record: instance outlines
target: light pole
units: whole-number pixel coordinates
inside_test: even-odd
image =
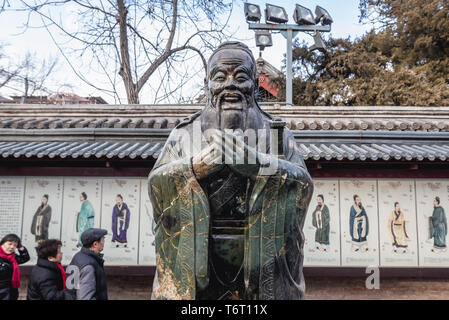
[[[265,13],[266,23],[260,23],[254,21],[260,21],[261,15],[259,6],[253,4],[245,3],[245,16],[250,29],[258,31],[262,30],[270,32],[279,31],[286,39],[286,58],[287,62],[286,79],[286,105],[292,105],[292,80],[293,76],[292,59],[292,42],[294,37],[300,32],[314,32],[314,39],[315,43],[310,49],[312,50],[325,48],[321,37],[320,32],[331,32],[332,19],[327,11],[321,7],[317,6],[315,12],[316,17],[314,18],[312,13],[309,9],[299,5],[296,6],[293,16],[296,24],[286,24],[288,18],[284,8],[268,4],[266,6]],[[271,46],[271,36],[268,44],[258,40],[256,32],[256,45],[262,50],[267,46]]]

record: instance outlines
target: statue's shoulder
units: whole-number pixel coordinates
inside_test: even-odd
[[[192,123],[195,119],[199,117],[202,111],[201,110],[183,119],[175,128],[176,129],[184,128],[188,125]]]

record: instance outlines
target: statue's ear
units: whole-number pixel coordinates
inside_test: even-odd
[[[254,98],[257,102],[259,94],[259,78],[257,74],[256,75],[254,82],[255,85],[254,90]]]
[[[210,94],[209,90],[207,77],[205,78],[204,79],[204,93],[206,100],[206,104],[209,104],[211,99],[210,98]]]
[[[204,79],[204,89],[206,93],[208,90],[208,81],[206,76]]]

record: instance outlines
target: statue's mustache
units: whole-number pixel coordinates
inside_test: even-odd
[[[223,104],[223,100],[227,98],[227,99],[236,100],[235,102],[237,102],[239,98],[241,102],[245,104],[246,107],[247,103],[247,99],[246,97],[243,93],[238,90],[224,90],[214,97],[213,102],[214,107],[219,107]],[[224,108],[224,110],[229,109],[236,109],[243,110],[241,106],[234,106],[236,107],[228,108]]]

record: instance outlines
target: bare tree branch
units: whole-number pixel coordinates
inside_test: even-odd
[[[23,30],[37,27],[32,25],[34,15],[39,16],[42,23],[38,26],[47,30],[58,49],[72,70],[81,80],[97,90],[103,91],[113,95],[115,100],[120,100],[119,93],[125,91],[128,103],[139,103],[139,96],[145,85],[149,84],[156,95],[155,100],[168,96],[174,92],[183,92],[182,87],[194,76],[197,83],[203,83],[203,78],[199,77],[197,68],[187,68],[186,63],[195,56],[194,66],[200,59],[206,71],[206,60],[203,56],[229,36],[226,31],[233,6],[233,0],[200,0],[196,1],[178,0],[109,0],[105,1],[89,0],[19,0],[9,11],[24,12],[27,16]],[[111,88],[106,90],[86,75],[94,71],[104,74],[105,81]],[[72,25],[65,16],[58,18],[57,14],[62,12],[62,8],[70,10],[78,23]],[[164,65],[177,70],[168,70],[164,73],[156,72],[159,68],[164,68]],[[163,78],[154,82],[148,82],[153,75],[161,77],[163,73]],[[121,78],[122,85],[118,86],[116,78]],[[87,68],[74,65],[83,65],[90,60]],[[69,39],[67,43],[58,39]],[[165,82],[163,86],[159,81]]]

